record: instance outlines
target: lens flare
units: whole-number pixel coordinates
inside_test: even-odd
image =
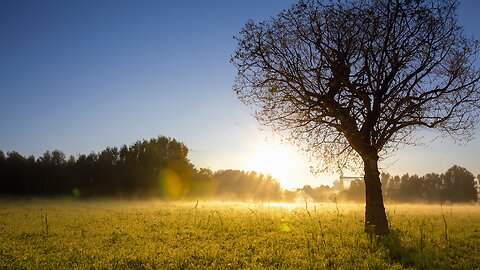
[[[74,188],[72,191],[72,195],[77,198],[79,198],[81,196],[81,192],[79,188]]]
[[[280,226],[279,225],[279,230],[283,232],[291,232],[293,230],[292,226],[289,225],[288,222],[289,224],[288,220],[282,218],[281,221],[282,222]]]
[[[292,230],[292,229],[289,225],[284,223],[285,224],[281,224],[279,229],[281,230],[279,231],[286,232],[291,232]]]
[[[158,180],[158,184],[159,190],[161,194],[164,198],[171,199],[177,199],[181,197],[183,188],[182,182],[178,175],[172,170],[167,168],[166,169],[162,169],[159,174]]]

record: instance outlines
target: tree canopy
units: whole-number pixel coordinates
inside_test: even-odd
[[[119,148],[115,147],[109,147],[97,153],[83,154],[67,157],[61,150],[47,151],[41,156],[37,158],[33,156],[26,157],[15,151],[8,152],[6,156],[0,150],[0,195],[19,196],[72,196],[80,198],[87,198],[103,196],[129,198],[144,197],[152,197],[168,199],[197,198],[216,198],[246,200],[278,201],[283,199],[283,194],[279,182],[270,176],[254,172],[246,172],[238,170],[224,170],[213,172],[206,168],[197,169],[187,158],[188,148],[182,143],[174,139],[161,136],[148,140],[138,141],[129,146],[125,145]]]
[[[268,20],[258,23],[248,21],[237,39],[238,47],[231,59],[238,71],[234,88],[241,100],[257,108],[256,117],[260,122],[286,134],[319,162],[319,168],[343,168],[355,161],[363,160],[366,189],[366,224],[374,225],[378,234],[388,233],[388,226],[384,212],[378,168],[378,159],[401,145],[415,142],[415,132],[423,128],[435,129],[457,140],[465,140],[471,138],[479,118],[479,91],[480,71],[476,63],[479,50],[479,42],[464,36],[463,29],[457,23],[457,0],[361,0],[323,1],[306,0],[294,5],[289,9]]]
[[[164,137],[154,139],[139,141],[130,146],[109,147],[97,153],[67,157],[61,150],[47,151],[37,159],[33,156],[26,157],[15,151],[8,152],[6,156],[0,150],[0,196],[72,196],[78,198],[89,198],[102,196],[128,198],[149,197],[168,199],[216,199],[294,202],[306,198],[321,202],[351,201],[358,202],[365,199],[365,187],[359,179],[353,180],[346,190],[343,184],[339,184],[341,180],[334,182],[332,187],[324,185],[317,187],[305,186],[294,191],[283,190],[278,181],[270,176],[255,172],[248,172],[232,169],[215,171],[205,168],[196,169],[188,160],[185,155],[188,148],[178,141]],[[472,173],[465,168],[455,165],[442,174],[430,173],[420,177],[416,175],[393,176],[383,172],[381,178],[384,198],[390,202],[425,203],[468,203],[477,201],[480,185],[480,175],[475,178]]]

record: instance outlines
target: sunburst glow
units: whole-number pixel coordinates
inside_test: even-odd
[[[278,180],[283,188],[291,188],[298,187],[300,179],[297,179],[299,174],[298,167],[305,166],[305,162],[301,157],[293,148],[283,145],[271,143],[260,147],[252,156],[248,162],[247,168],[267,175],[270,175]]]

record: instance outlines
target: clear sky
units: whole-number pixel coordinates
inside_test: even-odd
[[[337,175],[322,175],[315,177],[310,174],[308,159],[290,146],[281,144],[280,137],[268,131],[262,131],[252,115],[253,111],[238,100],[232,90],[236,69],[228,62],[237,45],[233,38],[248,19],[259,21],[275,15],[295,2],[286,0],[253,0],[231,1],[226,0],[184,1],[128,1],[120,0],[44,1],[4,0],[0,2],[0,149],[5,152],[16,150],[22,154],[39,156],[47,150],[59,149],[70,155],[100,151],[108,146],[118,146],[163,135],[183,141],[190,149],[189,158],[195,166],[214,169],[229,169],[260,170],[279,178],[286,189],[305,185],[331,184]],[[475,139],[466,146],[452,145],[450,141],[437,140],[426,147],[403,149],[382,163],[384,170],[393,174],[443,172],[454,164],[464,166],[475,174],[479,174],[480,131]],[[480,39],[480,1],[470,0],[460,4],[459,21],[468,34]]]

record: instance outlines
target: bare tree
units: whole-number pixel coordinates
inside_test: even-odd
[[[380,158],[395,150],[401,145],[415,142],[415,132],[423,128],[438,130],[456,140],[464,140],[472,137],[479,114],[479,90],[480,70],[475,65],[479,50],[479,41],[466,38],[456,19],[458,0],[366,0],[310,1],[306,0],[294,5],[289,9],[266,21],[258,23],[248,21],[237,38],[238,46],[231,60],[238,72],[234,88],[242,102],[256,107],[256,116],[260,123],[271,127],[296,142],[313,157],[318,160],[321,168],[327,168],[338,164],[349,165],[353,161],[363,161],[366,201],[365,228],[373,226],[376,234],[387,234],[389,230],[383,202],[378,165]]]

